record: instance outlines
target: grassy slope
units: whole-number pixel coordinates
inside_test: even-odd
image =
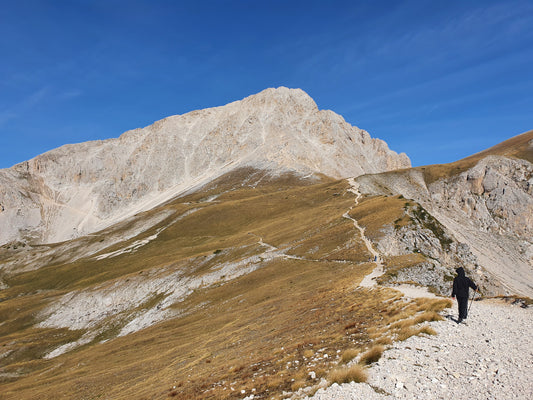
[[[189,209],[197,211],[177,221],[171,217],[140,236],[150,236],[160,227],[168,226],[156,239],[133,253],[100,260],[86,258],[70,263],[52,263],[38,270],[2,277],[11,288],[0,292],[0,391],[5,399],[62,398],[152,399],[157,398],[241,398],[240,389],[249,394],[254,387],[263,398],[310,384],[308,373],[312,369],[320,378],[336,363],[337,351],[353,348],[365,348],[385,334],[391,316],[399,311],[394,291],[354,289],[356,285],[375,265],[368,263],[370,254],[357,238],[351,221],[341,217],[354,203],[345,181],[301,182],[290,176],[273,179],[254,171],[243,171],[220,179],[201,191],[168,203],[164,207],[181,215]],[[305,259],[276,259],[264,263],[260,269],[229,282],[199,289],[174,307],[185,312],[182,317],[160,323],[136,333],[101,343],[97,341],[50,360],[41,359],[44,354],[59,345],[79,338],[84,332],[61,329],[38,329],[34,327],[38,313],[47,303],[70,291],[111,284],[145,272],[185,268],[205,256],[216,254],[212,261],[189,273],[200,276],[221,262],[240,259],[246,254],[259,253],[258,236],[265,242]],[[387,211],[373,225],[393,222],[399,212]],[[405,304],[406,317],[424,308],[418,304]],[[138,237],[107,249],[103,253],[120,249],[135,241]],[[111,329],[100,337],[113,338],[117,330]],[[369,219],[372,207],[359,216]],[[219,196],[212,203],[204,200],[215,195]],[[93,239],[105,240],[105,235]]]
[[[483,158],[491,155],[498,156],[503,156],[513,158],[523,159],[533,163],[533,147],[529,144],[533,139],[533,131],[529,131],[509,139],[497,145],[478,153],[458,161],[448,164],[436,165],[432,165],[425,167],[417,167],[424,172],[425,179],[428,184],[436,181],[440,179],[452,176],[457,175],[471,168]]]
[[[412,171],[422,171],[425,181],[428,185],[440,179],[452,177],[466,171],[474,166],[485,157],[490,156],[503,156],[513,158],[522,159],[533,163],[533,145],[529,145],[533,138],[533,130],[511,138],[497,145],[468,157],[448,164],[437,164],[392,171],[376,174],[376,176],[384,175],[387,176],[404,178]]]

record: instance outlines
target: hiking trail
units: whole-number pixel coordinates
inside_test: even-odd
[[[359,286],[364,287],[372,287],[376,285],[375,279],[384,273],[382,260],[379,253],[374,248],[371,241],[365,234],[365,229],[359,225],[358,221],[351,217],[349,213],[353,208],[359,204],[360,197],[362,196],[358,189],[359,186],[353,177],[347,179],[351,187],[347,190],[355,195],[355,203],[342,217],[352,220],[355,227],[360,233],[360,236],[369,252],[372,254],[376,266],[371,273],[364,277]]]
[[[374,247],[371,241],[365,234],[365,229],[359,225],[358,221],[349,215],[350,211],[359,204],[359,200],[362,195],[359,190],[359,185],[354,178],[348,178],[347,180],[351,187],[347,190],[355,195],[355,204],[342,216],[353,221],[355,227],[360,233],[361,238],[369,252],[372,254],[376,266],[372,272],[364,277],[364,278],[359,284],[360,287],[365,287],[370,288],[376,286],[376,279],[385,273],[383,260],[379,252]],[[393,287],[403,293],[405,297],[414,298],[427,297],[431,298],[436,297],[434,294],[429,292],[426,287],[405,284],[404,284]]]

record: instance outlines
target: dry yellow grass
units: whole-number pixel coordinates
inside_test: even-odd
[[[294,392],[298,391],[298,390],[307,386],[308,386],[308,382],[306,380],[302,379],[299,379],[292,382],[291,386],[291,390]]]
[[[360,225],[365,227],[365,232],[368,237],[373,240],[377,239],[383,236],[382,227],[397,220],[401,220],[405,216],[404,208],[406,200],[400,196],[393,196],[389,197],[381,196],[375,197],[367,197],[362,200],[359,205],[350,212],[350,215],[358,221]]]
[[[315,354],[314,350],[310,349],[305,349],[307,350],[304,350],[302,354],[304,358],[310,358]]]
[[[408,319],[404,319],[396,322],[391,325],[391,329],[396,330],[402,330],[410,327],[414,325],[415,325],[415,320],[414,318],[410,318]]]
[[[378,361],[381,357],[385,349],[384,346],[380,345],[375,345],[361,355],[360,360],[359,362],[364,365],[368,365]]]
[[[359,355],[360,351],[361,350],[357,349],[352,348],[344,351],[341,356],[341,363],[343,363],[345,364],[349,362]]]
[[[404,320],[412,315],[412,308],[408,308],[406,309],[407,304],[403,304],[395,307],[393,308],[397,311],[391,315],[388,319],[389,323],[392,324],[403,321]]]
[[[200,194],[193,194],[165,205],[162,209],[175,211],[178,216],[193,208],[197,211],[173,223],[171,216],[146,232],[147,237],[166,225],[157,238],[134,253],[101,260],[83,258],[73,262],[61,261],[37,270],[4,277],[10,288],[3,290],[0,315],[4,324],[0,325],[0,347],[12,353],[3,359],[2,398],[11,399],[55,398],[58,393],[68,394],[71,398],[96,398],[104,396],[116,399],[164,398],[170,396],[177,399],[232,398],[222,382],[234,382],[242,390],[277,394],[302,384],[306,377],[294,378],[305,369],[306,361],[312,358],[317,376],[325,376],[329,368],[326,359],[315,357],[317,349],[325,348],[332,358],[336,351],[367,346],[369,339],[365,329],[374,325],[374,319],[382,303],[396,295],[391,291],[352,290],[355,284],[374,267],[371,263],[364,263],[370,255],[357,240],[352,222],[341,215],[353,205],[353,195],[345,190],[349,187],[345,181],[298,185],[273,181],[256,188],[245,187],[222,194],[215,202],[205,203],[202,198],[224,191],[235,184],[222,180]],[[42,360],[42,355],[54,348],[77,339],[84,333],[55,329],[35,330],[35,317],[48,301],[72,290],[89,288],[165,268],[184,269],[197,259],[216,255],[190,274],[201,275],[219,263],[264,251],[257,238],[308,259],[300,260],[279,258],[263,264],[260,269],[224,284],[200,288],[174,307],[185,311],[182,317],[163,322],[133,334],[115,339],[121,325],[112,325],[93,342],[51,360]],[[105,252],[118,250],[140,238],[133,238],[107,248]],[[83,238],[86,247],[106,236]],[[342,328],[348,323],[357,328],[357,333]],[[158,211],[154,210],[137,217],[142,218]]]
[[[410,268],[421,264],[427,262],[427,260],[422,254],[418,253],[405,254],[405,255],[385,257],[384,262],[384,274],[376,280],[381,284],[386,284],[391,281],[394,281],[397,276],[399,271],[406,268]]]
[[[411,216],[414,210],[419,210],[420,206],[413,201],[398,195],[399,196],[381,196],[367,197],[362,200],[359,205],[350,211],[350,215],[358,221],[360,225],[364,227],[367,236],[373,240],[379,240],[383,238],[384,234],[383,226],[392,227],[398,229],[413,224],[414,220]],[[384,257],[384,274],[376,279],[379,284],[387,284],[391,282],[397,282],[397,276],[401,270],[427,263],[427,259],[422,253],[414,253],[398,256]]]
[[[437,332],[431,327],[427,325],[424,325],[418,329],[419,331],[419,333],[423,333],[429,335],[437,335]]]
[[[332,383],[336,383],[341,384],[345,383],[354,382],[359,383],[364,382],[368,379],[368,375],[366,370],[362,366],[355,364],[349,367],[343,367],[334,369],[328,376],[328,381]]]
[[[374,341],[374,343],[382,345],[390,345],[392,344],[392,340],[390,336],[382,336]]]
[[[414,319],[415,324],[418,324],[424,322],[439,321],[444,319],[440,314],[435,311],[427,311],[420,314],[422,315],[417,315]]]
[[[403,341],[409,338],[409,337],[418,335],[422,333],[430,335],[437,335],[437,333],[434,329],[429,326],[425,325],[426,326],[418,327],[416,328],[411,326],[403,328],[399,330],[396,337],[398,341]]]
[[[423,322],[442,320],[443,318],[438,312],[450,307],[453,303],[448,299],[419,298],[407,303],[399,302],[391,304],[388,309],[381,309],[382,313],[387,317],[383,320],[388,323],[387,328],[380,331],[384,338],[393,336],[397,340],[403,341],[412,336],[422,333],[433,334],[434,330],[430,326],[417,327],[417,325]],[[389,312],[394,310],[396,314]]]
[[[399,330],[396,335],[396,339],[399,341],[403,341],[407,339],[412,336],[414,336],[418,334],[418,330],[412,327],[413,326],[409,326]]]
[[[416,304],[417,304],[419,311],[424,311],[435,312],[437,313],[447,308],[451,308],[453,303],[450,299],[437,299],[423,298],[414,299]]]

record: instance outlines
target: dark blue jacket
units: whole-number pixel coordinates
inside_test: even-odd
[[[469,287],[477,291],[477,287],[472,280],[465,276],[464,268],[460,267],[456,269],[458,275],[454,278],[453,285],[452,297],[464,297],[469,298]]]

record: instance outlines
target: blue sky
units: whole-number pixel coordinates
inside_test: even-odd
[[[308,1],[237,1],[77,0],[21,1],[0,0],[0,168],[6,168],[64,144],[116,137],[127,130],[146,126],[159,119],[197,109],[223,105],[271,87],[285,86],[304,89],[322,109],[332,109],[349,122],[386,141],[393,150],[407,153],[415,165],[452,162],[533,128],[533,2],[521,0],[497,1]]]

